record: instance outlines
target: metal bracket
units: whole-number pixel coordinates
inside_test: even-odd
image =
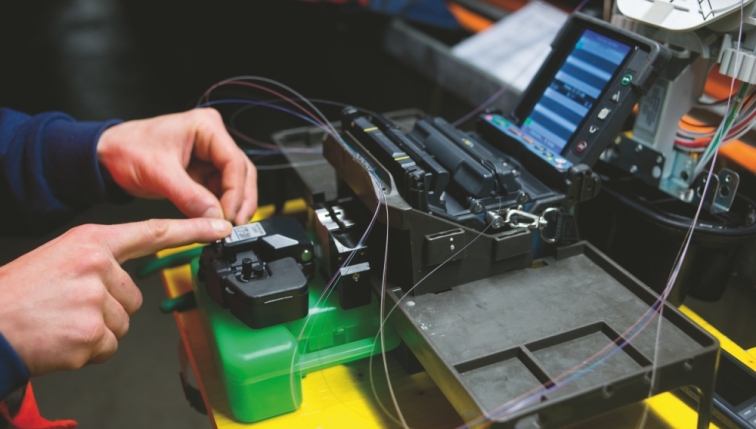
[[[737,191],[739,183],[739,175],[730,169],[722,168],[718,174],[711,176],[712,182],[708,188],[705,200],[705,204],[709,209],[712,214],[722,213],[729,211]],[[708,172],[704,172],[697,177],[693,184],[692,188],[695,189],[695,201],[699,201],[702,197]]]
[[[707,173],[701,173],[696,179],[691,176],[697,162],[695,158],[678,151],[668,160],[663,155],[650,147],[637,142],[631,138],[619,135],[613,144],[602,153],[601,160],[630,173],[636,178],[673,196],[686,203],[700,202]],[[711,178],[716,181],[709,188],[709,195],[706,199],[706,208],[713,214],[726,212],[730,209],[739,184],[739,176],[736,172],[725,168]],[[670,177],[661,178],[666,161],[673,163]]]
[[[600,159],[625,171],[630,173],[635,177],[652,186],[658,187],[663,173],[665,158],[661,153],[646,145],[640,143],[629,137],[618,135],[615,140],[601,155]]]

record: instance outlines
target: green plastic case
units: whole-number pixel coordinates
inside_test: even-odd
[[[311,372],[368,357],[381,351],[379,342],[373,347],[379,325],[379,305],[375,297],[369,305],[343,311],[338,304],[338,293],[332,293],[315,308],[316,303],[326,284],[318,274],[309,284],[309,314],[306,318],[262,329],[252,329],[242,323],[228,311],[212,300],[197,279],[198,259],[192,261],[193,285],[199,314],[234,416],[242,422],[254,422],[296,410],[302,402],[301,377]],[[385,330],[386,352],[399,345],[400,338],[387,324]],[[301,341],[296,340],[307,320],[307,326]]]

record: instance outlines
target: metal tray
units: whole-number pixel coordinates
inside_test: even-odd
[[[513,271],[453,288],[446,292],[401,298],[405,294],[401,288],[391,288],[386,295],[399,305],[390,322],[463,418],[470,421],[482,415],[489,416],[494,428],[551,428],[560,427],[643,399],[648,396],[657,325],[656,318],[634,337],[633,330],[626,334],[629,344],[620,350],[621,336],[645,315],[658,296],[586,241],[559,251],[556,257],[536,261],[533,268]],[[655,394],[685,386],[694,386],[701,394],[698,429],[709,428],[714,382],[719,354],[719,342],[669,304],[664,304]],[[555,378],[585,361],[607,346],[613,355],[600,365],[586,365],[584,374],[561,386]],[[535,395],[535,400],[521,406],[505,416],[497,417],[496,409],[545,385],[555,389]]]

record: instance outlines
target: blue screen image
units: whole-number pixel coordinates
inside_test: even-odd
[[[520,128],[522,132],[539,142],[554,154],[561,153],[608,84],[630,51],[632,47],[587,29],[583,33],[543,94]]]

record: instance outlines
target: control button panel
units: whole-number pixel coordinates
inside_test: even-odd
[[[618,117],[624,117],[627,103],[634,98],[631,89],[624,82],[632,82],[634,72],[629,68],[624,70],[620,75],[624,80],[616,81],[611,84],[593,106],[590,113],[586,116],[584,122],[566,145],[562,155],[574,164],[583,163],[590,165],[599,154],[604,146],[603,142],[607,141],[607,133],[618,127]]]

